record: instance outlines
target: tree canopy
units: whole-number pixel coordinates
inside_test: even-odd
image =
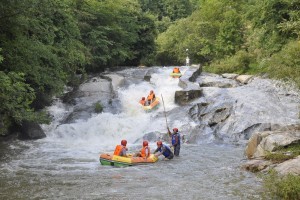
[[[106,68],[114,66],[163,65],[182,65],[188,55],[193,63],[200,63],[206,66],[205,69],[217,73],[227,72],[246,73],[268,73],[271,77],[295,81],[300,88],[300,59],[300,2],[296,0],[243,0],[239,1],[229,0],[1,0],[0,5],[0,99],[2,103],[0,107],[0,134],[6,134],[8,126],[14,123],[20,123],[24,120],[38,120],[37,113],[47,105],[50,105],[52,97],[61,95],[65,85],[76,85],[79,81],[78,74],[93,72],[101,72]]]

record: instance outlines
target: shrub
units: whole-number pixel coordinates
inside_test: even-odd
[[[212,63],[210,66],[205,68],[205,70],[210,72],[217,73],[243,73],[250,69],[250,64],[252,61],[252,56],[247,52],[242,50],[238,52],[233,56],[232,57],[228,57],[220,61]]]
[[[263,186],[267,193],[265,194],[268,198],[269,199],[283,199],[287,200],[296,199],[300,199],[300,176],[290,174],[286,176],[281,176],[277,173],[274,171],[269,171],[271,172],[267,175],[263,177]]]
[[[278,79],[287,80],[291,80],[296,83],[299,88],[300,88],[300,42],[298,41],[292,41],[286,45],[281,51],[276,54],[273,55],[270,59],[263,63],[261,64],[265,67],[268,68],[268,71],[272,78],[273,77]]]
[[[95,105],[95,112],[97,113],[101,113],[103,111],[103,107],[98,101]]]

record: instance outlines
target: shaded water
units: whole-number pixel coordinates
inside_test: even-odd
[[[124,86],[119,88],[117,97],[121,104],[120,112],[113,114],[109,112],[94,115],[88,119],[77,120],[75,123],[58,125],[59,118],[65,115],[68,111],[64,105],[58,102],[48,109],[58,118],[50,126],[44,126],[47,138],[36,141],[25,142],[17,141],[6,148],[7,155],[2,155],[0,162],[0,199],[175,199],[260,199],[260,181],[253,174],[240,170],[239,166],[243,159],[243,146],[238,146],[215,144],[210,141],[198,141],[199,145],[186,144],[182,145],[181,156],[170,161],[160,161],[155,164],[123,168],[116,168],[108,166],[100,166],[98,157],[100,153],[113,151],[114,147],[122,139],[127,139],[129,149],[133,151],[139,149],[141,144],[134,142],[148,132],[155,131],[165,132],[166,126],[162,112],[164,107],[160,106],[155,112],[146,113],[138,106],[138,100],[152,89],[159,95],[163,93],[167,111],[178,108],[174,103],[174,92],[181,89],[177,86],[178,79],[167,78],[172,68],[159,68],[152,76],[150,83],[138,78],[128,81]],[[189,122],[187,116],[179,115],[168,119],[171,124],[175,124],[179,127]],[[132,69],[120,73],[130,76]],[[151,149],[155,149],[155,142],[150,142]]]

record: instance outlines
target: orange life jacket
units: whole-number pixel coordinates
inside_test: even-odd
[[[141,157],[146,158],[150,156],[150,149],[147,145],[145,148],[144,146],[141,150]],[[148,152],[146,156],[146,153],[146,149],[148,149]]]
[[[120,156],[120,155],[122,151],[125,147],[122,145],[117,145],[114,152],[114,155]]]
[[[174,68],[173,71],[173,73],[180,73],[180,72],[179,68]]]
[[[149,101],[153,100],[155,95],[154,93],[150,94],[149,94],[147,98]]]

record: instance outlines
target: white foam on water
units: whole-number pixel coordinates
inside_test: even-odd
[[[117,92],[122,108],[122,112],[118,114],[106,113],[94,114],[87,120],[78,120],[74,123],[58,125],[58,121],[62,119],[64,114],[69,113],[70,108],[64,107],[62,103],[58,101],[55,105],[49,107],[49,111],[55,118],[51,125],[43,125],[43,129],[46,131],[47,137],[43,141],[46,143],[40,147],[44,151],[56,149],[59,158],[63,154],[75,153],[91,159],[94,155],[90,152],[106,152],[113,151],[116,144],[119,144],[122,139],[128,140],[128,146],[132,145],[137,139],[141,138],[147,133],[157,131],[166,131],[166,126],[164,117],[156,118],[157,114],[164,111],[162,101],[158,108],[150,112],[145,112],[138,102],[144,96],[146,98],[150,90],[154,90],[157,97],[163,96],[166,112],[178,106],[174,102],[175,91],[181,89],[178,85],[178,79],[171,78],[169,75],[172,68],[163,67],[159,69],[157,73],[152,74],[150,82],[143,82],[131,85],[126,88],[120,88]]]

